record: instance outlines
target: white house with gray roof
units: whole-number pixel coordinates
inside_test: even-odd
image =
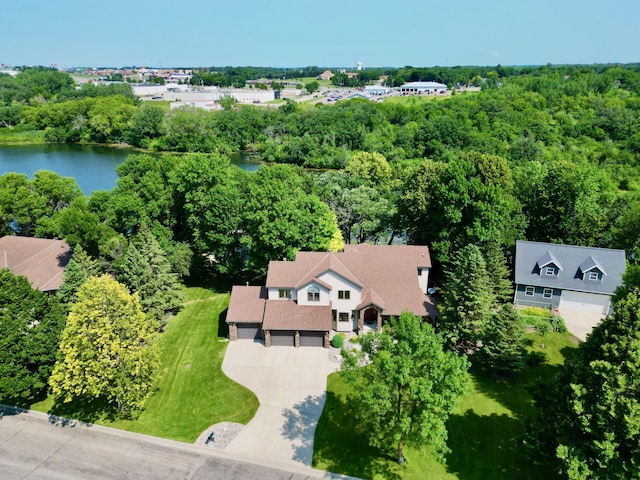
[[[526,241],[517,241],[516,246],[515,269],[515,292],[514,301],[517,306],[535,306],[564,311],[576,311],[606,315],[611,313],[611,297],[622,281],[622,276],[626,267],[625,252],[620,250]]]

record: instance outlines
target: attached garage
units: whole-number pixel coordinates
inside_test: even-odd
[[[270,330],[271,346],[289,346],[293,347],[295,340],[295,332],[287,330]]]
[[[605,315],[609,313],[610,299],[609,295],[601,295],[589,293],[563,290],[560,298],[559,309],[561,310],[578,311],[588,313],[593,313]]]
[[[237,337],[240,341],[242,339],[251,340],[259,340],[262,338],[261,325],[260,323],[249,323],[245,324],[237,324]]]
[[[309,346],[324,347],[325,332],[319,331],[300,331],[300,347]]]

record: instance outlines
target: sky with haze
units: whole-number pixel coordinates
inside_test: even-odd
[[[509,65],[631,63],[640,61],[640,0],[459,0],[454,2],[429,0],[316,2],[300,0],[195,0],[187,1],[110,0],[101,2],[73,0],[0,0],[0,64],[106,67],[135,66],[160,67],[231,66],[258,66],[295,67],[312,65],[331,67],[354,67],[358,61],[369,67],[484,65]]]

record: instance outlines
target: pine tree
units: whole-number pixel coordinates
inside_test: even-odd
[[[492,316],[485,329],[483,336],[483,346],[479,354],[482,361],[487,366],[496,374],[503,377],[516,373],[524,367],[525,359],[525,330],[522,322],[512,304],[505,304],[496,312]]]
[[[71,304],[75,302],[76,298],[76,293],[80,286],[92,276],[98,276],[101,272],[99,261],[93,259],[84,251],[82,247],[78,245],[74,249],[72,256],[67,265],[64,275],[64,281],[57,293],[58,300],[69,309]]]
[[[438,326],[442,331],[448,346],[455,350],[471,353],[475,351],[483,335],[483,331],[492,314],[492,309],[496,303],[495,296],[492,291],[492,284],[489,279],[484,258],[476,245],[470,243],[456,254],[450,268],[445,271],[444,298],[444,308],[443,314],[438,321]]]
[[[491,285],[492,292],[496,298],[496,301],[500,303],[506,302],[511,300],[514,292],[510,279],[510,273],[507,265],[506,258],[498,240],[493,238],[483,243],[482,247],[482,251],[487,267],[487,272]]]
[[[144,225],[138,234],[130,243],[119,268],[118,280],[125,284],[133,291],[138,292],[141,304],[145,310],[150,313],[158,320],[163,320],[168,312],[177,309],[183,302],[183,288],[178,279],[178,275],[170,271],[170,265],[164,253],[154,235]]]

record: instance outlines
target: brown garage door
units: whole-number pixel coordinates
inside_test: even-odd
[[[257,324],[237,324],[238,339],[258,340],[262,338],[261,333],[261,324],[255,323]]]
[[[271,336],[271,346],[294,346],[294,331],[272,331],[270,332]]]
[[[325,332],[309,331],[300,331],[300,346],[311,346],[324,347],[324,340]]]

